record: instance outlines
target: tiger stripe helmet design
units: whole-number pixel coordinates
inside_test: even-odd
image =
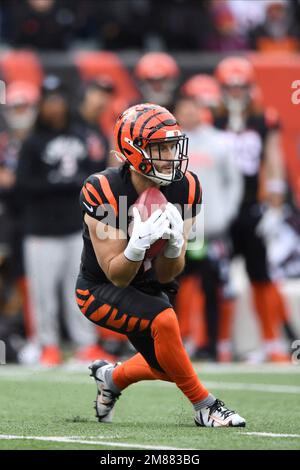
[[[182,179],[186,171],[188,162],[187,150],[188,138],[182,132],[175,118],[166,108],[150,103],[144,103],[130,107],[121,114],[117,120],[114,131],[114,136],[116,151],[114,151],[117,158],[122,161],[127,161],[132,169],[141,174],[151,179],[160,185],[167,185],[174,181],[178,181]],[[159,162],[170,161],[162,158],[161,146],[169,142],[174,144],[174,157],[171,161],[173,170],[167,174],[159,172],[154,163]]]

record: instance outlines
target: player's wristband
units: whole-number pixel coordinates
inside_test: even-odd
[[[125,250],[124,251],[124,256],[130,261],[138,262],[143,260],[144,259],[146,250],[135,247],[130,246],[130,244],[129,242]]]

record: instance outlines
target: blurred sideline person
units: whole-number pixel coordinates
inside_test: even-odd
[[[195,425],[207,427],[234,426],[240,427],[245,426],[245,420],[209,393],[200,381],[183,346],[176,315],[167,293],[184,266],[185,253],[188,234],[200,209],[202,191],[197,177],[192,173],[186,172],[188,160],[187,151],[187,137],[183,134],[173,115],[167,109],[147,103],[134,106],[121,113],[115,125],[115,155],[123,161],[121,168],[110,168],[101,173],[92,175],[85,181],[80,198],[82,212],[84,245],[81,267],[76,287],[77,302],[82,312],[91,322],[126,335],[138,352],[129,360],[115,365],[103,360],[96,361],[89,367],[97,385],[97,395],[95,404],[96,414],[100,422],[111,422],[115,403],[122,391],[132,384],[144,380],[163,380],[176,384],[195,409]],[[168,201],[165,210],[156,209],[147,220],[142,221],[137,207],[133,207],[132,230],[128,234],[128,210],[145,190],[152,187],[160,188]],[[146,250],[164,235],[168,239],[162,252],[152,259],[147,258]],[[126,218],[121,217],[120,196],[127,197]],[[183,211],[183,217],[177,207]],[[112,216],[106,217],[106,211]]]
[[[43,82],[41,99],[33,132],[25,142],[22,149],[18,166],[17,179],[19,190],[22,195],[25,239],[24,243],[25,265],[30,291],[30,297],[35,318],[36,340],[41,348],[40,363],[47,366],[59,364],[62,360],[59,344],[59,326],[58,322],[59,304],[59,287],[62,293],[64,318],[68,333],[77,350],[76,357],[80,360],[89,360],[99,353],[105,353],[96,344],[97,339],[95,329],[79,315],[73,293],[77,270],[80,263],[80,255],[82,244],[80,229],[81,222],[78,207],[78,193],[84,179],[90,171],[90,164],[86,147],[84,143],[73,130],[68,106],[63,85],[57,76],[47,76]]]
[[[206,346],[195,351],[192,357],[225,360],[225,352],[227,360],[231,359],[231,351],[229,345],[218,342],[221,335],[220,327],[222,320],[222,304],[224,295],[229,296],[229,258],[228,233],[231,222],[237,215],[242,195],[243,185],[242,178],[230,153],[230,149],[227,145],[222,132],[218,130],[210,123],[203,121],[204,113],[200,110],[208,109],[213,100],[212,92],[207,96],[205,91],[213,80],[211,77],[201,76],[203,85],[202,90],[198,87],[197,101],[192,97],[181,97],[177,102],[175,108],[175,115],[184,132],[189,138],[189,167],[198,177],[202,183],[203,193],[204,227],[204,242],[200,240],[198,248],[191,243],[187,246],[185,275],[195,275],[204,295],[204,303],[207,337]],[[185,311],[189,309],[190,294],[188,298],[182,291],[183,299],[179,294],[180,314],[185,315]]]
[[[238,216],[234,221],[231,228],[231,236],[235,255],[242,255],[245,260],[247,272],[251,283],[255,306],[261,328],[263,340],[263,350],[254,354],[250,359],[254,361],[267,360],[278,362],[289,360],[280,341],[280,327],[287,316],[283,300],[277,285],[270,281],[266,258],[266,243],[277,231],[282,219],[282,207],[285,195],[285,173],[280,136],[280,126],[277,113],[272,109],[260,110],[255,104],[253,93],[255,89],[255,80],[253,67],[247,59],[239,57],[228,57],[220,62],[216,70],[216,76],[222,88],[223,102],[216,120],[216,125],[221,129],[226,130],[228,142],[232,149],[233,156],[244,180],[244,195]],[[264,168],[266,183],[266,193],[265,202],[261,203],[259,196],[260,182],[262,168]]]
[[[114,92],[114,83],[107,77],[101,76],[96,79],[82,84],[81,94],[75,124],[76,130],[85,142],[89,156],[91,169],[91,173],[104,171],[112,159],[116,161],[115,157],[109,157],[109,150],[111,146],[109,140],[101,128],[101,118],[111,103]],[[114,354],[121,355],[125,352],[127,340],[123,336],[111,331],[98,327],[97,329],[100,335],[102,343],[104,343],[106,348]]]
[[[39,88],[31,83],[22,81],[12,81],[6,88],[6,103],[2,109],[4,121],[4,127],[0,134],[0,260],[1,269],[0,306],[0,311],[12,314],[22,311],[26,337],[30,338],[33,334],[32,320],[29,307],[27,285],[24,272],[22,245],[22,228],[20,222],[21,211],[19,195],[16,189],[16,172],[21,146],[31,129],[35,119],[39,94]],[[10,339],[4,339],[8,343]],[[17,354],[17,348],[14,353]]]
[[[114,86],[112,82],[105,78],[99,77],[99,78],[82,84],[81,95],[79,100],[79,104],[75,121],[76,129],[83,139],[86,145],[88,152],[91,166],[94,165],[94,172],[98,171],[102,171],[107,167],[110,144],[100,125],[101,116],[105,113],[112,99],[114,90]]]
[[[143,101],[156,104],[167,107],[172,110],[174,103],[174,97],[177,87],[180,71],[176,62],[172,56],[164,52],[149,52],[142,56],[135,67],[134,74],[136,78],[141,95]]]
[[[300,41],[299,26],[296,22],[291,10],[293,1],[289,4],[287,0],[270,0],[265,7],[266,12],[264,21],[249,31],[249,44],[251,49],[265,53],[272,53],[276,52],[287,53],[291,53],[299,51],[300,47]]]
[[[12,0],[9,2],[9,15],[10,19],[9,24],[8,38],[10,43],[15,47],[26,47],[38,50],[64,50],[69,46],[74,35],[75,23],[75,15],[73,9],[63,2],[55,0],[27,0],[20,2]]]

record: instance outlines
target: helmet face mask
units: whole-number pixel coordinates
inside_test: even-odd
[[[188,147],[188,138],[183,135],[178,137],[163,139],[153,139],[146,143],[146,147],[143,151],[144,156],[141,165],[150,163],[151,167],[150,171],[144,175],[161,185],[166,185],[182,179],[186,171],[188,163],[187,149]]]
[[[186,171],[188,162],[187,148],[188,144],[188,138],[182,134],[180,127],[174,117],[169,111],[162,107],[157,105],[147,103],[131,107],[118,118],[115,128],[116,156],[129,163],[131,168],[135,171],[150,179],[159,185],[163,186],[182,179]]]

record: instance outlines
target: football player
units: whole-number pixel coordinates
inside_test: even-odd
[[[257,103],[257,92],[253,66],[247,59],[240,57],[228,57],[221,61],[216,70],[216,76],[222,89],[223,105],[215,122],[219,128],[226,130],[233,156],[244,180],[244,194],[239,213],[231,228],[231,233],[234,250],[234,254],[240,254],[244,257],[263,336],[263,350],[250,359],[255,361],[266,360],[274,362],[290,361],[280,342],[280,324],[287,318],[282,297],[275,283],[270,280],[266,257],[266,244],[277,232],[282,220],[282,209],[285,193],[285,182],[284,161],[281,148],[280,125],[276,110],[268,108],[261,110]],[[260,199],[260,181],[262,166],[265,170],[266,180],[266,196],[264,205]]]
[[[126,335],[138,352],[133,357],[121,364],[114,365],[106,361],[95,361],[90,368],[97,385],[96,411],[99,421],[110,422],[116,400],[124,389],[133,383],[143,380],[163,380],[175,383],[192,404],[195,411],[195,421],[198,426],[214,427],[227,426],[245,426],[245,420],[209,393],[199,380],[182,343],[176,314],[166,293],[175,277],[183,270],[187,236],[201,203],[201,189],[197,176],[186,171],[188,161],[187,150],[187,140],[174,117],[168,110],[157,105],[147,103],[133,106],[120,115],[115,126],[115,155],[124,162],[119,168],[110,168],[87,179],[82,189],[80,198],[84,229],[83,233],[84,245],[81,267],[76,288],[77,302],[83,314],[91,321],[98,325]],[[142,221],[137,208],[133,207],[133,229],[129,238],[127,221],[124,228],[121,213],[121,196],[126,197],[128,209],[133,205],[143,191],[152,186],[160,188],[168,202],[165,210],[156,209],[147,220]],[[159,239],[169,237],[164,249],[154,260],[145,259],[146,250]],[[188,204],[189,212],[184,221],[175,204],[182,209]]]
[[[189,167],[200,179],[205,196],[205,222],[204,231],[205,243],[194,242],[192,251],[191,244],[188,245],[185,270],[186,276],[183,280],[178,298],[177,308],[180,321],[188,311],[188,307],[192,303],[185,297],[190,294],[185,287],[190,285],[189,279],[197,279],[198,289],[201,287],[205,299],[204,304],[205,320],[207,339],[204,347],[194,347],[193,355],[194,359],[208,358],[225,362],[231,359],[231,349],[228,341],[224,343],[224,334],[222,326],[224,315],[228,316],[228,310],[223,305],[232,304],[233,290],[230,285],[230,279],[229,270],[230,266],[228,232],[231,222],[236,218],[243,191],[242,178],[237,167],[230,154],[230,148],[224,141],[224,133],[207,121],[204,111],[210,112],[214,103],[218,102],[218,87],[213,78],[202,75],[197,75],[197,89],[185,85],[184,91],[189,92],[188,96],[183,96],[176,102],[175,115],[183,130],[189,138]],[[190,82],[195,84],[193,77]]]
[[[180,73],[180,70],[176,62],[172,56],[164,52],[149,52],[142,56],[135,68],[134,73],[143,101],[152,102],[171,109],[173,105],[174,99]]]

